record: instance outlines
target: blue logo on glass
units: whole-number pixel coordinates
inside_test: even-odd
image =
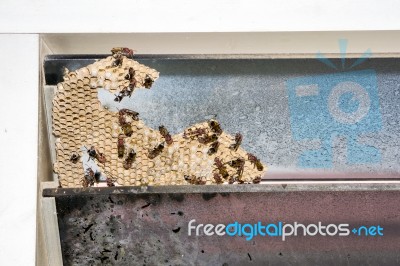
[[[381,161],[380,151],[374,147],[361,144],[357,139],[360,134],[375,132],[381,130],[381,118],[379,110],[379,100],[376,73],[373,69],[367,70],[338,72],[331,74],[301,77],[288,80],[286,84],[288,92],[291,126],[293,138],[297,141],[316,139],[321,140],[321,148],[317,150],[307,150],[302,153],[299,158],[298,166],[305,168],[331,168],[333,163],[332,148],[333,138],[337,136],[345,137],[347,141],[347,164],[376,163]],[[345,57],[347,44],[347,40],[339,40],[342,57],[342,69],[345,69]],[[351,65],[350,69],[360,64],[372,55],[368,49],[363,55]],[[319,53],[316,58],[333,69],[338,69],[331,61]]]

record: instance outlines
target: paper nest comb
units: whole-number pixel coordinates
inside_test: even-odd
[[[217,137],[220,144],[216,154],[208,155],[210,144],[202,144],[195,138],[187,138],[183,133],[172,136],[173,142],[170,146],[165,143],[165,147],[161,153],[153,159],[148,158],[149,151],[164,140],[159,131],[146,126],[141,119],[128,121],[133,129],[133,134],[125,139],[126,151],[129,147],[135,149],[136,157],[130,169],[126,170],[123,166],[126,155],[122,159],[118,158],[117,137],[122,133],[118,118],[119,114],[106,109],[101,104],[98,99],[97,88],[103,88],[113,93],[120,91],[129,85],[129,80],[124,79],[131,67],[135,70],[136,87],[144,87],[146,74],[156,81],[160,74],[155,70],[141,64],[124,56],[121,66],[114,66],[115,57],[111,56],[72,72],[65,73],[64,81],[57,85],[57,89],[53,102],[53,133],[56,138],[56,161],[53,169],[58,175],[61,187],[82,187],[82,180],[85,174],[82,162],[82,147],[94,147],[106,156],[106,163],[102,164],[97,162],[98,167],[118,185],[132,186],[151,185],[181,185],[193,183],[187,177],[195,176],[202,179],[202,184],[219,184],[213,175],[219,172],[214,162],[215,156],[225,163],[240,158],[245,159],[243,173],[240,179],[240,183],[257,183],[266,171],[266,166],[260,172],[247,158],[247,153],[240,147],[235,151],[229,148],[235,138],[223,132]],[[185,130],[186,133],[196,129],[202,128],[210,133],[211,129],[207,121],[193,126]],[[226,169],[231,177],[237,175],[237,169],[225,164]],[[70,160],[72,153],[80,154],[79,162],[75,163]],[[223,179],[223,183],[228,183],[228,179]]]

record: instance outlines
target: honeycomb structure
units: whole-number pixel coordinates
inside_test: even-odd
[[[124,57],[121,65],[115,67],[113,55],[92,64],[72,72],[65,73],[64,81],[57,85],[57,89],[53,102],[53,133],[56,138],[56,161],[54,165],[54,171],[58,174],[61,187],[81,187],[85,171],[81,160],[83,154],[82,147],[95,147],[97,151],[105,154],[106,160],[104,164],[97,162],[99,169],[119,185],[129,186],[154,185],[180,185],[193,183],[187,178],[193,176],[203,179],[202,184],[214,184],[218,183],[214,175],[219,172],[214,163],[216,157],[223,162],[230,177],[237,175],[237,169],[226,163],[239,158],[245,159],[243,173],[240,178],[229,183],[256,183],[265,174],[266,166],[260,172],[247,158],[247,153],[240,147],[235,151],[229,148],[235,138],[223,132],[218,137],[219,146],[215,154],[209,154],[210,144],[201,144],[197,138],[186,137],[185,133],[198,129],[203,129],[208,134],[213,134],[208,122],[194,125],[179,134],[172,136],[173,143],[169,146],[158,130],[146,126],[142,121],[127,118],[127,122],[131,125],[133,132],[131,136],[124,136],[125,153],[122,159],[118,157],[118,138],[123,132],[119,123],[119,113],[104,108],[99,101],[97,88],[103,88],[113,93],[118,92],[129,86],[129,81],[125,78],[130,68],[135,69],[136,88],[144,87],[146,77],[156,80],[159,76],[158,72],[131,59]],[[127,155],[127,151],[133,148],[136,153],[136,157],[129,169],[125,169],[123,165]],[[164,143],[164,148],[159,155],[152,159],[148,157],[150,151],[160,143]],[[73,153],[81,155],[79,162],[72,162],[70,159]],[[228,183],[228,179],[223,179],[223,183]]]

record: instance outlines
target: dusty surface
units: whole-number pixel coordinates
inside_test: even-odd
[[[101,190],[96,188],[82,189],[60,189],[56,198],[64,265],[398,265],[398,251],[400,247],[400,215],[400,193],[396,184],[391,186],[358,184],[303,185],[302,191],[297,191],[300,186],[288,184],[285,188],[280,185],[205,186],[186,187],[184,186],[143,188],[106,188]],[[188,223],[193,219],[197,220],[192,225],[205,224],[227,224],[236,222],[254,224],[260,221],[263,225],[276,222],[312,224],[320,222],[324,225],[331,224],[348,223],[350,228],[361,226],[379,225],[384,228],[384,236],[357,236],[352,233],[348,236],[290,236],[284,241],[279,237],[262,236],[258,235],[248,241],[244,237],[194,235],[194,230],[188,236]]]

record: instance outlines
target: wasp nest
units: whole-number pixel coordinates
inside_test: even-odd
[[[53,170],[58,174],[61,187],[77,187],[93,185],[97,181],[95,172],[83,168],[82,159],[83,153],[87,153],[97,164],[100,169],[107,177],[108,185],[116,184],[121,185],[173,185],[196,184],[245,183],[259,183],[267,168],[254,156],[247,153],[240,147],[241,135],[231,136],[222,131],[217,121],[213,120],[191,126],[182,133],[171,136],[166,128],[153,129],[145,125],[138,117],[136,112],[125,109],[115,112],[105,109],[99,102],[97,88],[103,88],[113,93],[117,93],[115,101],[119,101],[124,97],[132,94],[133,90],[141,87],[150,88],[152,83],[160,76],[157,71],[128,58],[123,52],[115,54],[78,70],[65,73],[64,81],[58,84],[56,94],[53,100],[53,133],[56,138],[56,160]]]

